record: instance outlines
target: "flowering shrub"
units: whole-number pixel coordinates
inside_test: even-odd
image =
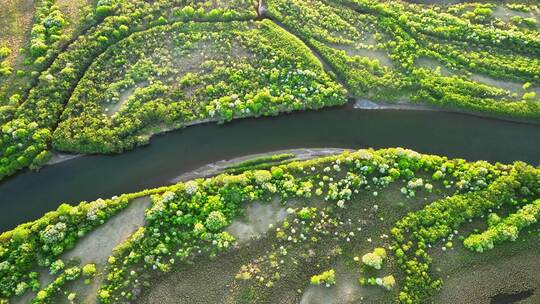
[[[87,219],[91,221],[99,220],[100,214],[103,214],[102,209],[104,209],[106,207],[106,203],[101,199],[97,199],[94,204],[91,205],[87,212]]]
[[[94,264],[85,264],[82,269],[82,273],[85,277],[90,278],[94,277],[95,276],[97,272],[96,265]]]
[[[387,256],[386,253],[385,249],[380,247],[374,249],[373,252],[368,253],[362,256],[362,263],[363,263],[367,266],[371,267],[375,269],[381,269],[383,263]]]
[[[63,261],[60,259],[57,260],[51,263],[50,268],[50,274],[53,275],[57,274],[59,272],[64,269],[65,265]]]
[[[271,180],[272,176],[270,172],[266,170],[258,170],[254,172],[255,181],[259,184],[263,184]]]
[[[222,212],[218,211],[212,211],[208,216],[206,219],[205,226],[207,228],[211,231],[217,231],[227,225],[227,220],[225,216]]]
[[[186,194],[190,195],[194,195],[197,191],[198,189],[198,185],[196,181],[190,181],[185,184],[185,190]]]
[[[324,272],[318,275],[315,275],[311,277],[310,282],[312,285],[320,285],[324,284],[327,287],[331,287],[331,286],[336,284],[335,276],[335,272],[334,268]]]
[[[389,275],[382,278],[382,280],[381,285],[387,290],[391,290],[395,285],[395,277],[394,279],[393,275]]]

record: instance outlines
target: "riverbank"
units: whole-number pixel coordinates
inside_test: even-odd
[[[444,108],[426,104],[414,104],[407,102],[387,103],[389,102],[375,102],[368,99],[359,98],[357,99],[352,99],[352,107],[357,110],[391,110],[414,111],[442,112],[449,113],[456,113],[489,119],[498,120],[527,124],[540,125],[540,121],[530,120],[516,119],[508,117],[496,116],[478,112],[473,112],[456,109]]]
[[[246,161],[263,157],[268,157],[283,154],[292,154],[295,156],[289,160],[294,161],[301,161],[326,156],[339,154],[352,149],[330,148],[314,148],[310,149],[304,148],[299,149],[290,149],[274,151],[270,152],[253,154],[239,157],[227,160],[223,160],[203,166],[195,170],[183,174],[171,180],[172,183],[190,180],[198,178],[204,178],[213,176],[224,172],[228,168]]]
[[[508,118],[490,116],[479,113],[473,113],[464,111],[448,109],[425,104],[398,103],[376,102],[366,99],[355,99],[351,97],[346,105],[336,108],[341,108],[348,111],[409,111],[436,112],[465,115],[497,121],[498,120],[516,123],[536,125],[540,125],[540,123],[535,121],[527,121]],[[192,121],[182,124],[180,128],[175,127],[161,128],[160,131],[152,134],[150,140],[156,137],[165,136],[170,133],[181,132],[184,128],[212,124],[224,125],[224,122],[214,119],[201,119]],[[58,151],[54,151],[52,158],[43,166],[55,165],[70,160],[81,157],[96,155],[104,155],[102,154],[71,154]],[[299,115],[304,112],[293,112],[295,113],[284,113],[280,115]],[[233,121],[228,123],[235,123],[242,119],[236,116]],[[325,109],[320,110],[306,110],[305,112],[324,111]],[[246,119],[256,119],[254,118],[243,118]]]

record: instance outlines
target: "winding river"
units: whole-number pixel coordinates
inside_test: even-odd
[[[84,156],[42,168],[39,172],[23,172],[0,183],[0,232],[24,222],[35,219],[65,202],[75,204],[83,200],[110,197],[117,194],[168,184],[177,176],[216,161],[252,154],[285,149],[322,147],[353,148],[371,147],[377,148],[402,146],[421,152],[475,160],[509,162],[520,160],[536,165],[540,164],[540,125],[517,123],[456,113],[403,110],[355,110],[350,106],[297,113],[268,118],[245,119],[222,125],[210,124],[196,126],[154,137],[149,145],[121,155],[109,156]]]

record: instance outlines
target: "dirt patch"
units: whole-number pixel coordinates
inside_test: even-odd
[[[80,279],[70,284],[67,289],[77,294],[77,298],[83,303],[89,304],[98,302],[96,295],[104,279],[104,275],[103,271],[107,263],[108,258],[112,252],[113,248],[128,238],[135,230],[144,225],[145,211],[151,204],[149,197],[141,197],[132,201],[129,206],[104,224],[84,237],[76,247],[62,256],[63,261],[73,259],[80,261],[81,266],[90,263],[96,264],[98,274],[89,285],[85,285]],[[59,297],[56,303],[70,303],[65,297]]]
[[[534,18],[538,21],[540,20],[537,16],[536,19],[534,15],[532,12],[524,12],[513,10],[501,5],[498,5],[493,11],[492,16],[501,20],[505,22],[510,22],[512,18],[517,16],[523,18]]]
[[[377,60],[382,66],[393,67],[393,63],[389,56],[387,52],[383,50],[371,48],[363,48],[351,45],[343,45],[329,44],[330,47],[337,49],[342,50],[350,57],[358,56],[362,57],[366,57],[373,60]]]
[[[332,267],[336,272],[336,285],[329,288],[324,286],[317,286],[309,285],[304,292],[301,297],[299,304],[344,304],[367,303],[379,304],[388,303],[394,303],[396,302],[387,297],[390,293],[380,287],[372,286],[361,286],[357,280],[361,275],[359,269],[358,264],[351,264],[350,257],[346,255],[336,262]],[[363,250],[369,250],[369,243],[363,245],[355,249],[364,248]]]
[[[491,86],[499,88],[518,94],[520,96],[527,92],[535,92],[540,97],[540,88],[536,87],[525,90],[523,88],[523,84],[515,82],[507,81],[491,78],[491,77],[474,73],[470,78],[474,81]]]
[[[153,287],[138,300],[137,303],[152,304],[165,304],[188,303],[197,304],[220,303],[234,303],[227,299],[231,289],[235,287],[235,281],[234,277],[240,266],[266,250],[270,244],[266,244],[261,241],[250,242],[243,250],[233,250],[226,254],[220,256],[214,261],[210,261],[206,258],[202,258],[195,262],[193,266],[185,265],[181,266],[172,272],[153,281]]]
[[[53,156],[51,158],[45,165],[52,165],[60,163],[83,156],[83,154],[68,154],[56,152],[53,152]]]
[[[447,68],[439,62],[431,58],[424,57],[420,57],[415,61],[415,65],[419,67],[428,68],[432,70],[438,71],[442,76],[451,76],[455,75],[455,73],[449,69]]]
[[[12,63],[18,55],[18,51],[25,43],[26,38],[31,29],[34,12],[34,1],[30,0],[0,0],[0,47],[6,46],[10,48],[12,52],[8,59]]]
[[[78,26],[79,26],[80,22],[84,16],[85,8],[89,7],[91,3],[96,1],[94,0],[56,0],[55,4],[58,6],[66,18],[68,22],[68,24],[64,32],[70,36],[71,36]]]
[[[534,290],[526,290],[521,292],[509,294],[505,293],[499,294],[491,298],[491,304],[503,304],[516,303],[520,301],[528,299],[532,296],[534,295]]]
[[[120,109],[133,94],[137,89],[144,87],[148,85],[148,82],[140,82],[142,83],[138,83],[122,92],[121,92],[117,102],[105,108],[105,111],[108,116],[111,116],[118,112]]]
[[[260,236],[264,234],[274,225],[283,221],[287,216],[286,209],[280,204],[278,200],[275,200],[270,203],[265,203],[257,202],[248,204],[245,210],[245,215],[243,219],[238,219],[232,222],[232,223],[226,230],[240,243],[244,243],[249,240]]]
[[[401,110],[424,111],[447,111],[447,110],[434,106],[422,104],[414,104],[407,100],[399,100],[395,103],[376,102],[366,99],[359,99],[354,102],[353,109],[368,110]]]
[[[144,225],[144,212],[150,205],[150,197],[142,197],[131,201],[128,207],[99,227],[82,238],[73,250],[66,252],[62,257],[63,260],[76,259],[80,260],[82,266],[87,263],[95,263],[101,265],[105,264],[114,247],[129,237],[135,230]]]

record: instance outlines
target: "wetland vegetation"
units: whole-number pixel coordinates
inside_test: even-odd
[[[456,297],[444,289],[445,271],[464,277],[462,265],[482,261],[479,272],[495,271],[492,267],[506,265],[506,271],[523,264],[513,255],[516,251],[526,259],[534,259],[533,249],[540,232],[537,225],[540,188],[540,170],[524,163],[492,164],[482,161],[474,162],[422,154],[400,148],[380,150],[362,150],[284,164],[269,163],[256,169],[187,181],[172,185],[71,206],[65,204],[41,218],[2,234],[2,296],[5,300],[22,295],[32,295],[35,303],[68,302],[71,297],[87,298],[90,291],[103,303],[174,301],[206,303],[224,299],[231,303],[271,303],[275,301],[313,303],[335,295],[336,303],[355,301],[372,301],[415,303],[428,301],[442,289],[441,297]],[[119,236],[112,233],[119,223],[133,227],[134,234]],[[482,251],[494,252],[501,264],[491,264],[484,260]],[[97,265],[97,277],[82,274],[85,265]],[[484,294],[492,296],[497,291],[484,282]],[[97,279],[101,286],[83,288]],[[532,282],[517,282],[529,290]],[[43,279],[47,272],[54,278]],[[104,250],[109,256],[105,264]],[[530,277],[531,273],[514,279]],[[139,219],[144,212],[144,223]]]
[[[540,223],[540,7],[536,1],[253,0],[0,0],[0,205],[3,209],[0,239],[0,303],[409,303],[535,303],[540,301],[539,251]],[[143,149],[154,135],[168,132]],[[89,154],[124,154],[112,157]]]

